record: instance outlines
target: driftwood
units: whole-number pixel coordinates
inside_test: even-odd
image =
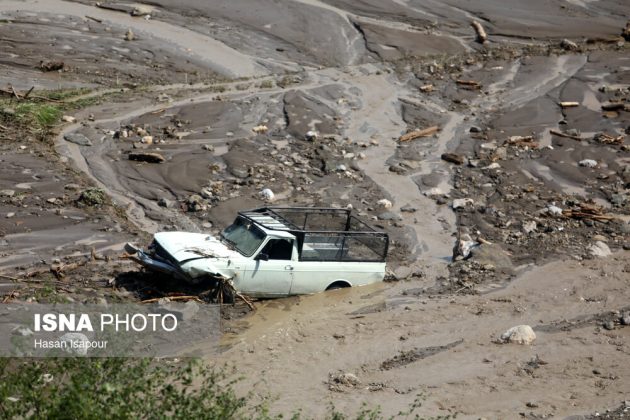
[[[456,81],[456,85],[457,84],[464,87],[475,90],[481,89],[482,85],[478,82],[473,80],[463,80],[459,79],[457,80]]]
[[[571,209],[563,210],[563,216],[572,218],[577,219],[589,219],[603,221],[609,221],[614,219],[614,217],[603,213],[603,207],[592,203],[580,203],[575,209]]]
[[[101,19],[87,15],[85,17],[88,19],[92,20],[98,23],[102,23],[102,19]]]
[[[417,138],[430,136],[435,133],[439,130],[439,126],[432,126],[425,129],[417,130],[413,131],[401,136],[399,139],[400,142],[404,142],[412,140]]]
[[[477,35],[477,42],[481,43],[482,44],[486,42],[487,40],[487,34],[485,30],[481,24],[477,21],[473,21],[472,20],[471,25],[474,29]]]
[[[562,108],[575,107],[579,106],[580,104],[579,102],[567,101],[563,101],[565,102],[560,102],[559,104]]]
[[[462,156],[457,154],[451,153],[444,153],[441,155],[441,159],[445,161],[459,165],[461,165],[465,162],[465,158]]]
[[[30,95],[34,88],[34,86],[29,89],[28,91],[23,94],[13,88],[13,86],[8,87],[10,88],[4,89],[0,89],[0,93],[11,96],[15,96],[16,100],[22,100],[26,99],[30,96],[33,99],[37,99],[57,103],[64,103],[64,101],[54,99],[36,95]]]
[[[628,110],[630,106],[629,104],[627,104],[620,102],[611,102],[613,103],[609,103],[603,104],[601,106],[602,110],[607,111]]]
[[[624,135],[614,136],[609,135],[605,133],[600,133],[594,136],[594,140],[598,141],[598,142],[603,144],[620,145],[624,143],[625,137]]]
[[[568,138],[579,141],[582,141],[583,139],[582,137],[571,135],[557,130],[551,129],[550,128],[550,133],[553,135],[561,137]]]
[[[512,136],[504,143],[506,144],[519,147],[528,147],[533,149],[537,149],[540,145],[534,141],[534,136]]]

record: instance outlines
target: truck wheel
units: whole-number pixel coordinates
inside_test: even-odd
[[[347,288],[351,286],[347,283],[343,282],[334,282],[334,283],[328,286],[326,290],[327,291],[340,289],[345,288]]]

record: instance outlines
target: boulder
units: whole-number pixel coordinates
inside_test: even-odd
[[[610,249],[606,243],[602,241],[597,241],[592,245],[590,246],[588,250],[590,255],[594,257],[603,258],[607,257],[612,254],[611,250]]]
[[[378,207],[386,209],[390,209],[392,206],[392,202],[386,199],[382,199],[378,201],[376,203]]]

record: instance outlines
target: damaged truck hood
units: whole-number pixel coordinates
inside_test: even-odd
[[[217,238],[211,235],[196,233],[174,232],[162,232],[155,234],[154,238],[157,243],[176,260],[181,264],[194,260],[211,258],[212,259],[225,260],[242,258],[241,254],[230,249]]]

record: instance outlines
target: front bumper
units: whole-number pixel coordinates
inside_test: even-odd
[[[133,260],[140,264],[151,271],[168,275],[181,280],[189,282],[191,279],[176,266],[158,256],[154,257],[151,256],[142,250],[129,243],[125,244],[125,250]]]

